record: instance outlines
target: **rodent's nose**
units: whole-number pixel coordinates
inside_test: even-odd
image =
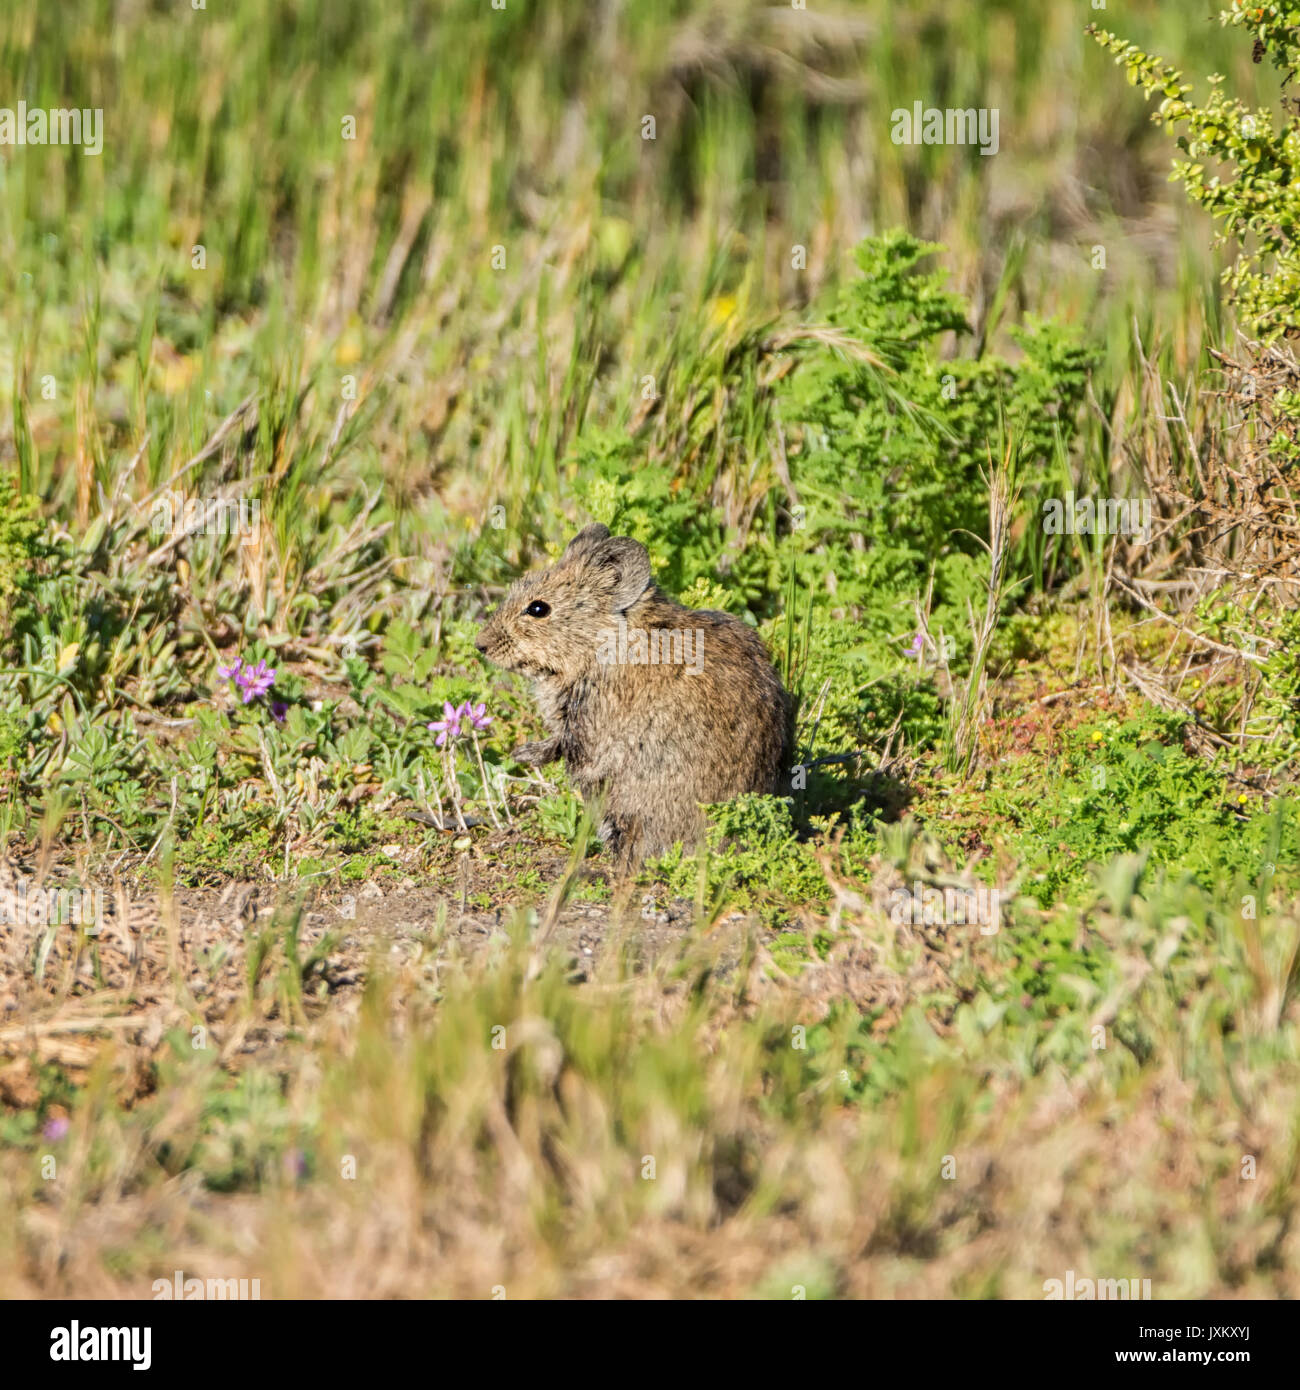
[[[484,636],[480,633],[474,640],[474,645],[479,652],[486,654],[487,648],[487,644]]]

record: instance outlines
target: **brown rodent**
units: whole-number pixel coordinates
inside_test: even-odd
[[[655,585],[646,548],[595,523],[578,532],[553,567],[520,577],[479,632],[474,645],[495,664],[531,678],[549,738],[514,750],[516,759],[539,766],[563,758],[572,781],[590,807],[604,801],[600,835],[621,865],[630,866],[681,841],[696,843],[705,823],[698,804],[724,801],[745,792],[774,792],[787,758],[791,735],[791,703],[757,634],[730,614],[684,608]]]

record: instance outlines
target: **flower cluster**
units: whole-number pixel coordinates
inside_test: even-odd
[[[217,667],[217,675],[223,679],[233,680],[235,687],[242,695],[242,701],[245,705],[268,692],[274,684],[276,669],[268,667],[264,659],[259,660],[255,665],[243,662],[242,658],[236,657],[230,665]],[[284,701],[276,700],[271,703],[271,713],[278,722],[283,722],[288,708]]]
[[[427,728],[438,735],[435,741],[439,748],[444,747],[449,740],[453,741],[469,733],[485,729],[492,721],[492,717],[485,714],[485,702],[480,702],[476,707],[468,701],[459,706],[454,706],[449,702],[444,702],[444,716],[442,720],[428,723]]]

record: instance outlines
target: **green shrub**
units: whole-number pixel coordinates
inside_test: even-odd
[[[981,609],[987,572],[988,494],[981,476],[1011,439],[1022,467],[1040,474],[1074,433],[1091,357],[1064,329],[1032,322],[1012,334],[1024,355],[1014,365],[990,354],[943,356],[945,334],[970,335],[965,302],[946,288],[944,273],[917,268],[937,247],[897,232],[865,242],[856,253],[861,275],[843,290],[828,316],[835,329],[881,357],[891,376],[850,354],[825,349],[795,375],[782,412],[787,425],[802,435],[802,447],[791,460],[791,478],[808,512],[799,539],[804,583],[823,593],[830,582],[839,604],[853,604],[882,633],[899,633],[900,604],[923,599],[933,574],[933,613],[961,648],[968,643],[967,600]]]
[[[17,631],[30,611],[31,599],[37,585],[37,565],[46,553],[45,527],[39,516],[35,499],[20,495],[12,478],[0,476],[0,655],[4,655],[14,644]]]
[[[1278,122],[1266,107],[1251,109],[1224,92],[1220,76],[1212,76],[1204,104],[1187,100],[1192,87],[1183,82],[1181,72],[1108,32],[1091,25],[1087,31],[1125,66],[1130,83],[1141,86],[1148,99],[1158,94],[1162,99],[1152,118],[1169,129],[1185,126],[1176,143],[1186,158],[1174,160],[1173,178],[1183,183],[1189,196],[1223,224],[1221,242],[1234,237],[1242,249],[1223,275],[1245,319],[1268,339],[1300,325],[1300,185],[1297,181],[1297,150],[1291,122]],[[1292,74],[1300,61],[1300,3],[1245,4],[1234,0],[1233,10],[1221,12],[1220,23],[1243,28],[1255,35],[1257,62],[1266,55],[1283,73]]]
[[[1078,893],[1088,883],[1091,869],[1123,856],[1148,855],[1151,863],[1181,872],[1208,890],[1238,876],[1253,877],[1267,858],[1273,812],[1229,791],[1221,771],[1183,747],[1184,720],[1152,709],[1138,718],[1079,729],[1069,737],[1063,756],[1045,773],[1036,767],[1029,786],[1014,791],[995,786],[986,802],[986,813],[1019,827],[1014,850],[1026,866],[1025,887],[1045,906]]]
[[[1293,491],[1300,462],[1300,371],[1292,353],[1269,348],[1274,339],[1300,337],[1300,146],[1285,98],[1280,118],[1266,107],[1252,108],[1225,93],[1220,76],[1211,76],[1205,101],[1193,101],[1181,72],[1112,34],[1089,25],[1089,33],[1126,68],[1129,81],[1160,102],[1152,118],[1170,130],[1181,128],[1172,176],[1221,226],[1219,245],[1233,241],[1235,254],[1222,275],[1245,326],[1263,340],[1249,352],[1233,386],[1245,428],[1232,428],[1234,453],[1214,440],[1204,465],[1207,474],[1170,486],[1166,511],[1188,518],[1184,533],[1226,580],[1203,601],[1197,616],[1204,630],[1257,659],[1264,683],[1259,712],[1269,736],[1262,756],[1275,763],[1289,759],[1300,736],[1300,692],[1297,688],[1297,632],[1290,612],[1300,581],[1300,544],[1295,536]],[[1236,0],[1219,22],[1253,33],[1255,61],[1266,57],[1290,79],[1300,61],[1300,3],[1245,4]],[[1282,587],[1261,600],[1261,579],[1284,581]],[[1222,526],[1225,511],[1239,518],[1231,528]]]

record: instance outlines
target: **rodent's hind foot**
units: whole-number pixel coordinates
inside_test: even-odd
[[[623,877],[639,868],[642,857],[634,827],[623,819],[607,816],[601,822],[596,832],[597,839],[602,843],[601,857],[610,867],[615,876]]]

